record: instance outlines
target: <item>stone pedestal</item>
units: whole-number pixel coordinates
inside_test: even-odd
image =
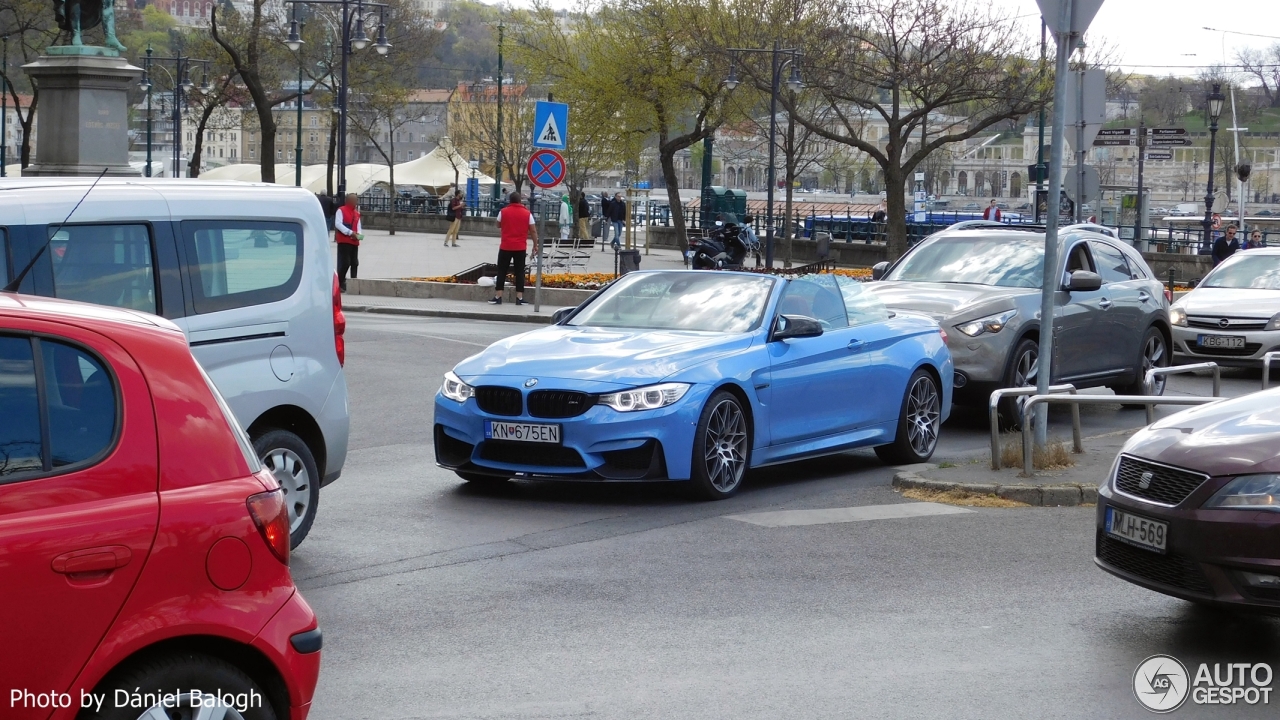
[[[125,58],[87,55],[45,55],[23,68],[39,88],[39,105],[37,113],[37,146],[33,164],[23,170],[23,176],[98,176],[105,168],[107,176],[137,176],[141,173],[128,164],[128,90],[141,76],[143,70],[129,64]]]

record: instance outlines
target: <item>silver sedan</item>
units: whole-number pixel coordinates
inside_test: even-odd
[[[1211,360],[1223,365],[1259,367],[1266,352],[1280,350],[1280,248],[1263,248],[1238,252],[1226,260],[1205,277],[1199,286],[1173,304],[1170,311],[1173,333],[1175,356],[1189,360]]]
[[[889,308],[922,312],[935,318],[945,329],[955,365],[955,402],[985,406],[993,389],[1035,384],[1038,368],[1039,311],[1043,270],[1045,234],[1043,230],[1008,228],[947,229],[922,241],[894,264],[877,266],[871,289]],[[1142,394],[1145,370],[1169,365],[1171,336],[1166,294],[1139,253],[1128,245],[1086,227],[1068,226],[1059,233],[1059,286],[1056,290],[1054,383],[1071,383],[1079,387],[1108,386],[1123,394]],[[1017,419],[1012,405],[1002,411],[1008,423]],[[1152,390],[1161,395],[1165,386],[1162,378]]]

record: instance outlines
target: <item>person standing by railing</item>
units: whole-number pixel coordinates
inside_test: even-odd
[[[449,246],[451,240],[452,242],[452,247],[458,247],[457,241],[459,236],[462,219],[465,213],[465,202],[463,193],[460,189],[456,189],[449,202],[448,211],[448,215],[451,221],[449,228],[445,236],[445,246]]]
[[[335,234],[335,241],[337,245],[337,269],[340,291],[345,292],[348,269],[352,279],[357,279],[359,243],[363,239],[361,218],[358,206],[358,196],[354,193],[349,193],[343,206],[338,209],[334,216]]]

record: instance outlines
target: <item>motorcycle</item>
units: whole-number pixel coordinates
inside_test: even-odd
[[[692,267],[696,269],[719,269],[740,268],[748,254],[754,254],[758,256],[760,243],[750,225],[740,225],[732,221],[727,222],[717,221],[715,228],[705,237],[691,239],[689,251]]]

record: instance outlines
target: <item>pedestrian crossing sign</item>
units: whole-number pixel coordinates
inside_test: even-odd
[[[562,150],[566,147],[568,108],[568,104],[545,101],[537,101],[535,108],[533,147]]]

